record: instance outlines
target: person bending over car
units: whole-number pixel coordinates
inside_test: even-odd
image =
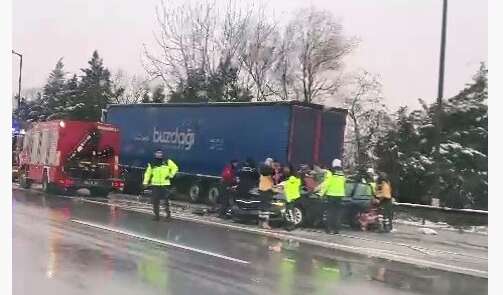
[[[286,209],[285,216],[286,214],[285,223],[285,229],[289,231],[295,229],[295,223],[293,222],[294,214],[293,210],[295,206],[296,202],[301,196],[301,186],[302,182],[291,165],[285,167],[283,172],[286,178],[286,179],[283,183],[282,181],[283,191],[286,201]]]

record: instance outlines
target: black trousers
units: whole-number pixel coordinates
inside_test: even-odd
[[[267,191],[259,191],[259,199],[261,202],[259,208],[259,219],[263,221],[267,221],[269,220],[270,210],[270,202],[273,198],[274,193],[271,189]]]
[[[160,205],[160,200],[164,200],[165,204],[165,208],[167,216],[170,217],[170,213],[168,195],[169,191],[167,186],[153,186],[152,189],[152,199],[153,211],[156,217],[159,217]]]
[[[220,216],[224,216],[227,212],[231,206],[231,201],[234,197],[234,194],[230,186],[223,185],[222,195],[221,193],[219,202],[220,204],[219,212],[218,212]]]
[[[342,203],[341,199],[332,197],[328,197],[328,199],[326,202],[326,206],[327,218],[325,226],[327,231],[335,232],[339,231],[341,226],[342,208]]]
[[[380,202],[379,206],[383,217],[383,221],[385,229],[386,230],[390,230],[392,229],[393,211],[393,204],[391,199],[386,199],[384,198],[380,200]]]

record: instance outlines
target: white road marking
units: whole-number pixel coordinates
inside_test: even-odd
[[[179,248],[190,251],[206,255],[220,258],[226,260],[239,263],[245,264],[249,264],[249,262],[235,258],[215,253],[208,251],[195,248],[175,243],[161,240],[140,235],[130,232],[112,228],[110,227],[104,226],[89,222],[73,219],[70,221],[80,224],[108,231],[125,235],[139,239],[157,243],[167,246]]]
[[[177,219],[212,225],[234,229],[240,231],[264,235],[270,237],[283,240],[294,240],[308,244],[317,246],[345,251],[370,257],[374,257],[404,263],[410,264],[422,267],[427,267],[445,271],[477,276],[478,277],[488,278],[488,271],[464,267],[432,261],[415,258],[398,254],[393,251],[375,248],[371,248],[352,246],[331,242],[327,242],[306,238],[275,232],[223,223],[202,219],[185,216],[181,216],[176,213],[171,216]],[[115,206],[121,208],[122,210],[143,213],[152,214],[149,210],[139,209],[131,209],[124,206],[101,202],[88,200],[81,197],[80,201],[108,206]],[[59,197],[76,200],[75,197],[57,195]],[[351,237],[346,235],[340,235],[344,236]]]

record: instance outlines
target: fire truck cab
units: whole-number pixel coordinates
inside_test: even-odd
[[[39,122],[35,124],[25,133],[22,150],[19,155],[19,182],[21,187],[29,188],[32,183],[41,183],[44,191],[48,193],[63,193],[72,194],[81,188],[88,188],[93,196],[105,197],[113,190],[123,190],[123,181],[119,179],[119,162],[120,134],[118,128],[111,125],[97,122],[69,121],[58,121]]]

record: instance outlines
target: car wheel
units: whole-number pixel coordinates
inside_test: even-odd
[[[213,205],[213,206],[217,204],[219,200],[220,194],[220,189],[218,185],[211,185],[208,191],[207,198],[209,205]]]
[[[291,214],[288,214],[287,216],[287,220],[292,223],[296,226],[301,226],[304,221],[304,213],[301,208],[300,208],[296,206],[291,210]]]
[[[189,201],[193,203],[194,203],[198,202],[200,197],[201,187],[200,183],[193,183],[190,187],[188,193]]]

